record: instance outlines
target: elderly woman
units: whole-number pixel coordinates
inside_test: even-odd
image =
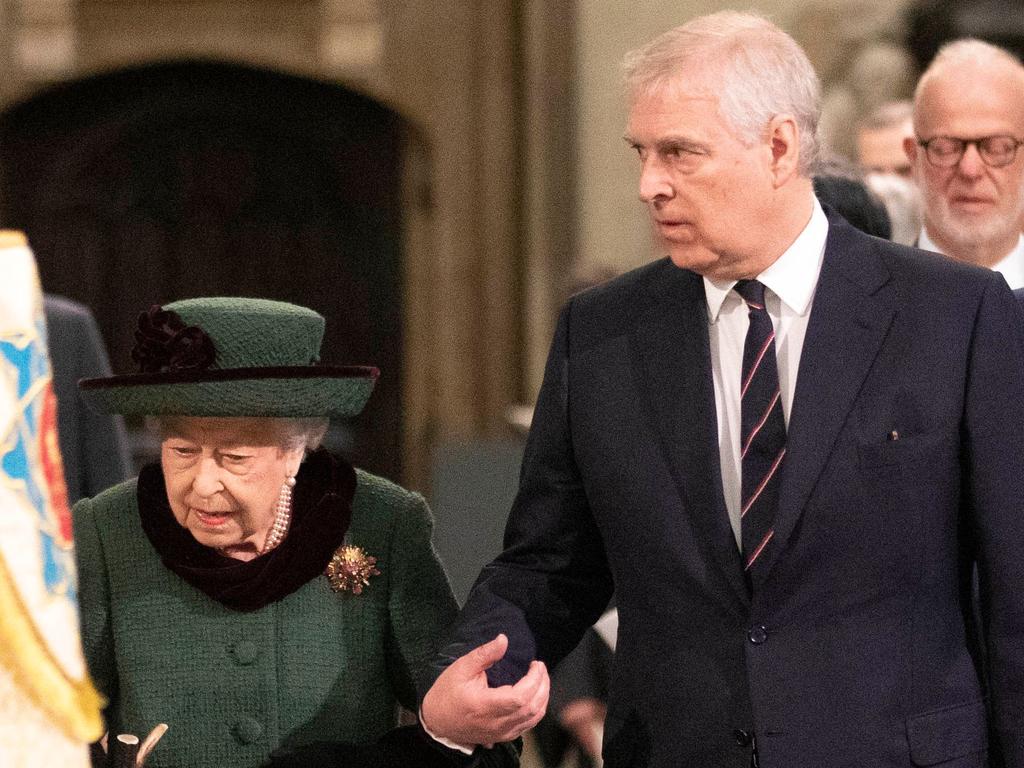
[[[353,417],[361,411],[378,373],[372,368],[316,365],[325,321],[315,312],[295,305],[256,299],[204,298],[155,307],[140,317],[133,357],[141,372],[80,382],[89,405],[103,412],[149,416],[161,439],[160,463],[144,467],[137,477],[74,507],[83,641],[91,675],[109,703],[104,713],[111,733],[145,734],[162,721],[171,727],[146,762],[146,766],[239,768],[264,765],[276,750],[291,751],[291,763],[334,764],[358,753],[363,764],[462,765],[467,759],[416,733],[391,732],[375,747],[342,745],[377,741],[396,725],[397,704],[416,710],[416,676],[436,649],[457,609],[446,576],[430,543],[431,517],[422,498],[317,448],[330,416]],[[490,752],[484,762],[514,764],[513,750]]]

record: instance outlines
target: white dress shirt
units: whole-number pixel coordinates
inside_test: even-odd
[[[1004,257],[992,267],[993,270],[1001,273],[1011,289],[1024,288],[1024,233],[1019,238],[1015,247]],[[923,227],[918,239],[917,248],[947,255],[928,235]]]
[[[741,508],[741,452],[740,447],[741,417],[740,387],[744,343],[749,323],[747,305],[733,289],[736,281],[720,281],[704,277],[704,284],[708,310],[710,350],[716,408],[721,471],[726,507],[737,544],[741,548],[740,512]],[[766,286],[765,303],[776,333],[775,342],[784,417],[788,428],[800,359],[815,290],[822,263],[829,222],[816,198],[811,217],[805,228],[785,252],[755,279]]]

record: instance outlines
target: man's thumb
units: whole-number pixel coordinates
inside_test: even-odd
[[[499,634],[492,640],[475,648],[464,656],[466,670],[469,675],[474,676],[488,669],[505,655],[508,645],[507,635]]]

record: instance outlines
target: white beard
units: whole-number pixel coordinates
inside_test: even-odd
[[[1013,209],[1008,212],[997,209],[984,216],[966,215],[951,209],[944,195],[925,188],[924,193],[924,209],[937,215],[928,216],[929,231],[939,239],[949,243],[954,250],[971,252],[986,244],[1011,239],[1016,243],[1016,235],[1020,235],[1022,218],[1024,214],[1024,178],[1022,180]]]

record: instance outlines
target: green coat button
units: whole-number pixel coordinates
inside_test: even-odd
[[[248,640],[241,640],[234,645],[231,650],[231,654],[234,660],[237,664],[245,666],[253,664],[257,659],[259,652],[258,646],[254,641]]]
[[[264,731],[263,726],[257,721],[250,717],[244,717],[239,719],[233,728],[233,732],[237,740],[243,744],[252,744],[259,740],[262,736]]]

